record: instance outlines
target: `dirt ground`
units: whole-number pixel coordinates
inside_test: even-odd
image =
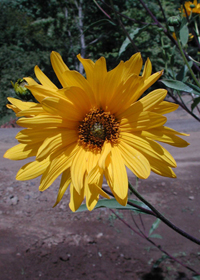
[[[69,193],[67,192],[62,201],[56,208],[52,208],[56,199],[59,182],[59,178],[48,190],[42,193],[38,191],[39,178],[31,181],[21,182],[15,180],[15,176],[19,168],[28,161],[12,161],[2,158],[5,151],[17,143],[14,137],[20,129],[14,128],[0,128],[0,135],[0,265],[0,280],[34,279],[51,280],[85,280],[96,279],[94,280],[140,279],[145,280],[156,279],[193,279],[193,273],[168,258],[161,262],[162,253],[147,241],[138,236],[122,224],[110,210],[104,209],[80,213],[71,213],[68,207]],[[168,126],[192,134],[187,140],[192,144],[184,149],[167,146],[168,150],[174,155],[178,166],[175,170],[178,179],[163,178],[153,174],[146,180],[139,180],[139,192],[170,220],[184,230],[200,239],[200,154],[199,150],[200,142],[200,124],[179,108],[176,113],[170,115]],[[200,247],[176,233],[161,222],[155,233],[161,235],[163,239],[151,238],[154,242],[183,263],[200,272]],[[155,218],[142,214],[142,218],[147,234]],[[122,211],[118,214],[136,229],[130,213]],[[134,215],[135,219],[142,229],[139,215]],[[130,182],[134,182],[134,177],[129,173]]]

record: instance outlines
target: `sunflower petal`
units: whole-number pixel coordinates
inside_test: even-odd
[[[124,117],[126,118],[132,115],[134,115],[138,113],[146,111],[150,111],[158,104],[163,101],[167,94],[167,91],[164,89],[158,89],[151,92],[147,95],[135,103],[130,106],[127,110],[118,115],[117,113],[116,117],[120,118]]]
[[[30,77],[24,77],[23,79],[27,82],[29,86],[38,85],[38,84],[35,80]]]
[[[124,162],[119,151],[117,147],[113,147],[111,153],[111,162],[113,173],[113,190],[117,197],[120,197],[121,201],[123,204],[125,206],[127,202],[128,188],[128,179],[126,170]]]
[[[104,142],[104,143],[101,153],[98,164],[100,168],[104,170],[105,168],[106,159],[109,154],[111,151],[112,147],[110,143],[111,142]]]
[[[89,103],[93,104],[94,105],[95,103],[94,94],[87,80],[79,73],[75,71],[72,71],[68,70],[70,71],[65,71],[63,74],[64,77],[67,82],[69,87],[73,87],[75,91],[75,94],[79,87],[80,88],[82,89],[82,95],[85,99],[85,96],[87,96]],[[71,96],[73,93],[72,94],[69,88],[69,92],[68,99],[70,94]],[[79,99],[78,96],[77,99]]]
[[[51,88],[56,90],[58,89],[51,81],[40,69],[38,66],[35,66],[34,70],[35,72],[35,74],[37,78],[43,86]]]
[[[97,166],[98,166],[97,164],[100,157],[100,153],[95,153],[92,151],[88,151],[90,150],[86,151],[85,156],[86,165],[87,173],[89,174],[91,171],[92,170]]]
[[[118,146],[125,164],[138,178],[145,179],[149,177],[150,173],[150,165],[148,161],[144,155],[129,145],[122,141],[121,141],[119,145]]]
[[[59,156],[58,153],[51,155],[50,159],[51,163],[50,164],[43,174],[42,178],[40,183],[39,190],[42,191],[46,190],[55,180],[60,174],[69,168],[75,155],[76,155],[78,149],[77,145],[73,143],[74,144],[69,145]]]
[[[110,100],[115,100],[115,96],[118,96],[118,93],[121,93],[122,89],[121,90],[123,83],[120,81],[122,81],[122,77],[123,67],[124,62],[122,60],[118,65],[117,67],[110,71],[106,74],[102,91],[100,95],[100,103],[101,107],[105,110],[107,110],[108,107],[110,111],[110,106],[108,105],[112,104],[112,101]]]
[[[96,101],[96,105],[99,106],[100,106],[101,97],[100,99],[100,97],[104,89],[104,81],[106,77],[107,72],[106,61],[104,57],[101,57],[101,58],[97,60],[95,64],[93,74],[94,72],[93,80],[89,82],[93,90],[95,99]]]
[[[142,94],[152,85],[163,75],[163,71],[164,70],[160,71],[152,75],[145,80],[144,79],[144,83],[139,87],[137,91],[134,95],[134,97],[133,102],[134,102],[141,97]]]
[[[17,117],[25,116],[26,117],[37,115],[42,114],[46,114],[46,112],[41,105],[42,104],[36,104],[36,105],[28,109],[24,110],[21,111],[16,114]]]
[[[72,181],[73,185],[78,193],[80,194],[83,187],[84,181],[84,175],[87,168],[86,162],[85,157],[86,159],[86,151],[81,147],[79,147],[79,149],[74,158],[72,162],[71,169],[71,173]]]
[[[161,126],[166,123],[167,119],[167,118],[161,115],[155,113],[149,112],[142,112],[142,113],[129,116],[128,118],[122,118],[120,125],[120,131],[122,132],[126,132],[137,131],[146,130],[157,127]]]
[[[21,110],[26,110],[31,108],[37,106],[37,104],[33,102],[25,102],[15,98],[10,97],[6,98],[8,99],[8,101],[18,108],[21,112]]]
[[[72,128],[77,127],[77,123],[76,122],[68,121],[63,119],[59,116],[43,115],[40,115],[29,118],[20,118],[16,123],[21,126],[24,127],[30,128],[34,128],[38,129],[39,126],[41,130],[43,128],[58,127],[65,127]]]
[[[64,88],[67,87],[68,87],[68,85],[63,74],[66,71],[70,69],[67,67],[59,53],[58,53],[54,51],[52,52],[50,57],[52,66],[61,84]]]
[[[22,160],[36,155],[39,147],[40,147],[41,143],[40,141],[39,143],[21,144],[21,143],[7,150],[5,154],[4,153],[4,158],[7,158],[11,160]]]
[[[63,172],[60,185],[58,193],[56,202],[53,207],[55,207],[61,200],[68,187],[71,182],[71,178],[70,169],[69,167],[67,170]]]
[[[62,132],[56,134],[56,135],[46,138],[40,147],[39,148],[36,157],[37,160],[41,160],[43,159],[54,152],[55,150],[60,149],[67,146],[72,143],[77,142],[78,137],[77,136],[77,132],[74,130],[67,130],[68,129],[61,131]]]
[[[138,135],[129,133],[121,133],[122,141],[129,145],[135,149],[141,152],[145,157],[148,155],[156,159],[154,160],[159,160],[163,161],[166,165],[173,167],[176,167],[176,163],[174,159],[168,151],[163,147],[161,145],[150,139],[146,139],[139,134]]]
[[[141,136],[142,136],[158,141],[169,144],[170,145],[178,147],[186,147],[190,144],[183,139],[175,135],[176,133],[173,134],[172,132],[169,133],[167,129],[164,128],[166,127],[160,127],[156,129],[151,129],[146,131],[142,131]]]
[[[148,156],[146,156],[150,164],[151,168],[152,171],[157,174],[161,176],[172,178],[176,178],[176,175],[172,169],[163,162],[154,158],[151,157],[147,155]]]
[[[174,111],[178,109],[179,105],[171,102],[163,101],[161,103],[156,105],[153,109],[152,112],[154,112],[160,114],[166,114]]]
[[[19,110],[21,109],[19,109],[14,105],[8,104],[5,106],[9,109],[12,109],[16,114],[21,111]]]
[[[108,105],[109,110],[118,117],[121,113],[125,111],[132,103],[133,97],[139,85],[142,81],[142,78],[136,75],[131,75],[127,81],[123,84],[120,84],[116,90],[115,93],[110,101]]]
[[[82,58],[80,54],[78,55],[77,56],[77,57],[82,64],[85,70],[87,79],[89,83],[92,83],[93,79],[93,75],[95,63],[91,60],[90,59],[86,59]]]
[[[139,53],[137,53],[133,55],[129,60],[124,63],[123,80],[127,80],[131,74],[134,74],[132,73],[139,75],[140,72],[142,68],[142,64],[143,62],[141,56],[141,54]]]
[[[57,115],[62,117],[63,119],[67,119],[73,121],[78,121],[82,119],[83,112],[76,110],[76,108],[73,103],[69,102],[68,100],[64,100],[56,97],[48,97],[44,99],[43,98],[42,105],[45,111],[53,115]]]
[[[64,130],[62,129],[56,128],[53,128],[49,129],[41,129],[43,130],[37,129],[26,129],[19,131],[15,138],[20,142],[26,144],[33,142],[41,142],[45,139],[49,137],[51,137],[57,134],[62,131]]]
[[[24,181],[26,180],[30,180],[35,178],[43,174],[44,172],[47,168],[50,163],[49,157],[41,161],[34,161],[26,164],[22,167],[21,167],[16,176],[16,180]]]
[[[70,185],[70,201],[69,205],[70,209],[74,212],[79,208],[83,201],[84,197],[84,188],[81,189],[79,194],[78,192],[77,192],[75,187],[74,186],[72,182]]]
[[[63,91],[59,90],[52,89],[38,84],[37,84],[38,85],[34,85],[26,86],[31,92],[39,103],[41,103],[44,98],[49,97],[62,97],[61,94],[58,93]]]
[[[146,61],[142,75],[142,76],[144,79],[144,80],[148,79],[151,75],[152,71],[152,66],[151,62],[149,58],[147,58],[147,61]]]

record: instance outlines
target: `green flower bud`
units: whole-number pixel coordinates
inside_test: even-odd
[[[191,4],[190,7],[192,9],[196,7],[194,4]]]
[[[22,99],[23,100],[27,100],[25,101],[32,99],[33,97],[30,91],[31,90],[29,90],[24,86],[28,84],[27,83],[24,79],[18,79],[16,83],[14,84],[11,80],[11,83],[15,91],[16,95]]]
[[[167,22],[169,26],[173,26],[176,27],[180,26],[181,22],[181,19],[179,15],[177,16],[173,16],[169,18],[168,18]]]

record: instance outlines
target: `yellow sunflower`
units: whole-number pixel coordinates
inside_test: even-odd
[[[191,13],[194,13],[199,14],[200,12],[200,3],[197,2],[197,0],[194,0],[193,3],[191,1],[187,1],[184,3],[185,9],[184,9],[183,5],[181,5],[181,9],[180,10],[182,11],[184,16],[186,17],[186,13],[187,12],[188,17]],[[186,10],[186,12],[184,11]]]
[[[29,180],[42,175],[39,190],[44,192],[61,173],[62,175],[59,191],[55,205],[61,200],[66,190],[70,184],[70,201],[69,206],[73,212],[78,209],[85,197],[88,210],[92,210],[99,199],[99,195],[109,198],[107,194],[101,189],[104,175],[117,201],[124,206],[127,202],[128,186],[127,167],[139,178],[146,179],[150,174],[151,170],[159,175],[174,178],[176,176],[171,167],[176,167],[176,162],[167,150],[155,141],[163,142],[178,147],[186,147],[188,143],[176,135],[187,135],[164,126],[168,119],[163,115],[177,109],[178,105],[163,101],[167,93],[166,89],[156,89],[137,101],[145,91],[162,75],[163,71],[151,75],[152,67],[150,60],[146,61],[141,77],[142,59],[140,53],[136,53],[126,62],[121,61],[118,66],[111,71],[107,71],[105,58],[101,57],[96,63],[88,59],[84,59],[78,54],[78,58],[84,66],[87,78],[75,71],[69,70],[58,53],[52,51],[51,58],[52,66],[63,88],[59,90],[36,65],[35,73],[41,84],[36,83],[32,78],[25,78],[28,84],[27,88],[30,90],[39,103],[25,102],[12,98],[8,98],[11,104],[7,106],[14,110],[17,116],[21,118],[17,121],[18,125],[26,128],[18,133],[16,139],[21,143],[5,152],[4,157],[14,160],[21,160],[35,155],[35,160],[23,166],[18,172],[16,178],[18,180]]]

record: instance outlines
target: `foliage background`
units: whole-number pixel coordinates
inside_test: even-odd
[[[84,72],[75,56],[80,52],[84,57],[96,60],[102,55],[107,58],[108,70],[117,65],[121,59],[126,60],[133,54],[139,50],[142,54],[143,60],[150,56],[153,66],[153,71],[158,71],[165,67],[166,55],[165,50],[171,50],[171,43],[157,27],[153,25],[150,17],[138,1],[130,0],[123,1],[119,0],[114,0],[114,7],[124,15],[135,20],[133,21],[127,18],[121,18],[129,34],[138,30],[133,40],[138,49],[135,49],[130,43],[119,57],[119,51],[126,37],[118,22],[115,14],[105,5],[99,2],[111,19],[105,16],[92,0],[0,0],[0,7],[0,85],[0,124],[10,118],[12,113],[6,108],[7,96],[16,96],[12,87],[10,81],[16,82],[17,79],[28,76],[34,77],[34,66],[37,65],[44,71],[51,80],[59,86],[57,79],[54,74],[51,66],[49,57],[52,50],[59,52],[70,69],[75,69],[81,72]],[[163,0],[162,3],[167,16],[179,14],[180,2],[176,1]],[[149,1],[146,0],[145,3],[163,24],[166,24],[159,7],[157,0]],[[149,23],[146,29],[139,29],[144,26],[143,22]],[[104,2],[110,5],[110,0]],[[180,63],[178,56],[176,61]]]

